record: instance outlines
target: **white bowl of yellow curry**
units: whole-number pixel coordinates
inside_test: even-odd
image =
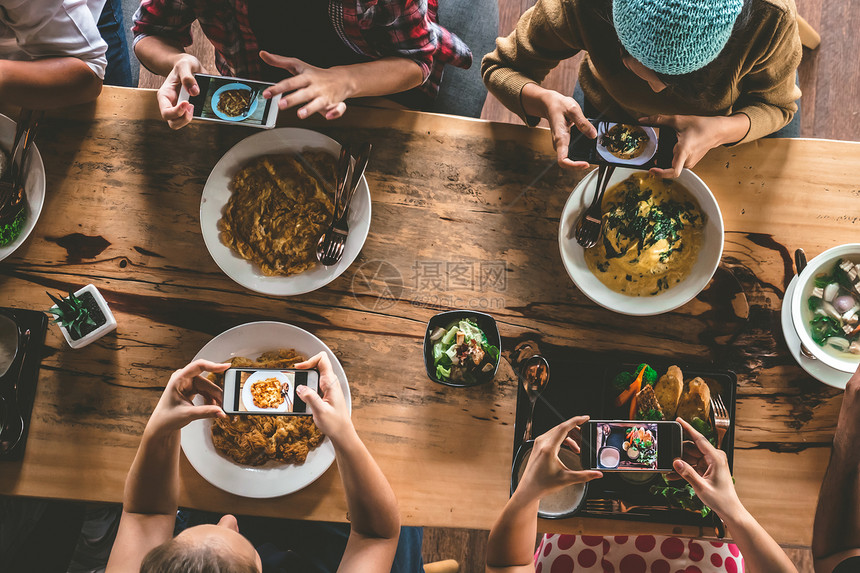
[[[724,230],[720,210],[715,198],[703,181],[686,168],[678,179],[668,180],[640,170],[616,168],[602,202],[602,234],[597,246],[584,250],[574,239],[575,224],[580,215],[590,204],[596,191],[596,170],[584,178],[573,191],[566,202],[560,223],[559,240],[562,259],[568,274],[579,289],[594,302],[613,311],[630,315],[654,315],[668,312],[685,304],[705,288],[716,270],[722,255]]]

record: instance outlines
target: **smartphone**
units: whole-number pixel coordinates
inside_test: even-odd
[[[296,388],[303,385],[319,393],[319,375],[318,370],[275,369],[231,368],[226,371],[222,406],[226,414],[292,415],[312,415],[307,410],[306,405],[298,396]]]
[[[263,90],[275,84],[223,76],[214,76],[202,74],[194,74],[199,88],[199,94],[191,97],[183,85],[180,91],[178,102],[187,101],[194,105],[193,118],[222,123],[242,125],[269,129],[275,126],[278,110],[278,102],[281,98],[280,93],[267,100],[263,96]]]
[[[682,427],[677,421],[588,421],[582,428],[582,461],[585,469],[594,469],[602,471],[621,471],[666,472],[672,471],[672,461],[682,455]]]
[[[569,147],[569,158],[574,161],[585,161],[591,164],[603,164],[648,170],[653,167],[667,169],[671,168],[678,133],[672,128],[655,126],[628,124],[589,119],[597,131],[597,139],[590,139],[575,129],[571,131],[571,141]]]

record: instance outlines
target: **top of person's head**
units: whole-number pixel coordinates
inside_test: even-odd
[[[231,546],[213,529],[206,535],[192,538],[180,535],[154,548],[145,556],[140,568],[140,573],[259,573],[260,570],[254,560],[233,551]]]
[[[612,0],[613,23],[622,46],[634,58],[655,72],[673,76],[687,74],[703,67],[717,58],[731,36],[734,25],[744,6],[744,0]]]

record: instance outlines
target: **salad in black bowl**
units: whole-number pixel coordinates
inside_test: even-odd
[[[472,311],[450,311],[436,315],[429,321],[424,342],[424,352],[425,364],[428,376],[435,382],[451,386],[462,387],[474,386],[489,381],[495,376],[499,363],[500,336],[495,321],[490,315]]]

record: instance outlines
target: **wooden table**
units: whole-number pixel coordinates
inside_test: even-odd
[[[808,545],[819,484],[826,465],[842,393],[809,378],[788,355],[779,325],[780,299],[792,275],[791,251],[802,246],[810,255],[857,238],[860,227],[860,144],[817,140],[769,140],[713,152],[695,169],[717,196],[725,218],[726,242],[720,276],[736,278],[745,295],[729,301],[717,285],[676,312],[654,318],[629,318],[598,308],[572,285],[561,264],[557,244],[559,213],[578,176],[559,172],[546,130],[412,112],[352,108],[342,120],[299,123],[283,114],[282,124],[313,127],[341,141],[371,140],[375,151],[367,175],[373,198],[373,222],[364,250],[351,269],[326,288],[295,298],[268,297],[245,290],[221,273],[204,248],[198,218],[200,195],[208,174],[223,153],[254,130],[201,123],[173,133],[160,119],[152,91],[106,88],[96,104],[62,111],[45,121],[38,143],[47,169],[47,201],[34,236],[0,267],[0,305],[36,309],[50,306],[44,291],[64,291],[91,282],[101,289],[119,320],[118,332],[81,351],[69,350],[56,327],[50,327],[25,461],[0,463],[0,493],[117,502],[147,419],[171,371],[185,364],[210,338],[235,325],[256,320],[282,320],[309,330],[329,344],[344,364],[352,388],[355,424],[398,494],[405,524],[488,529],[508,497],[516,386],[508,369],[494,384],[463,391],[432,384],[424,373],[421,344],[426,320],[440,309],[469,306],[495,314],[507,349],[526,338],[547,345],[650,353],[733,368],[739,375],[735,474],[741,499],[780,543]],[[335,466],[303,492],[270,501],[231,496],[206,483],[183,458],[182,504],[210,510],[344,521],[346,506]],[[698,535],[698,529],[590,520],[543,523],[541,530],[601,533],[657,531]],[[394,299],[380,296],[388,285]]]

